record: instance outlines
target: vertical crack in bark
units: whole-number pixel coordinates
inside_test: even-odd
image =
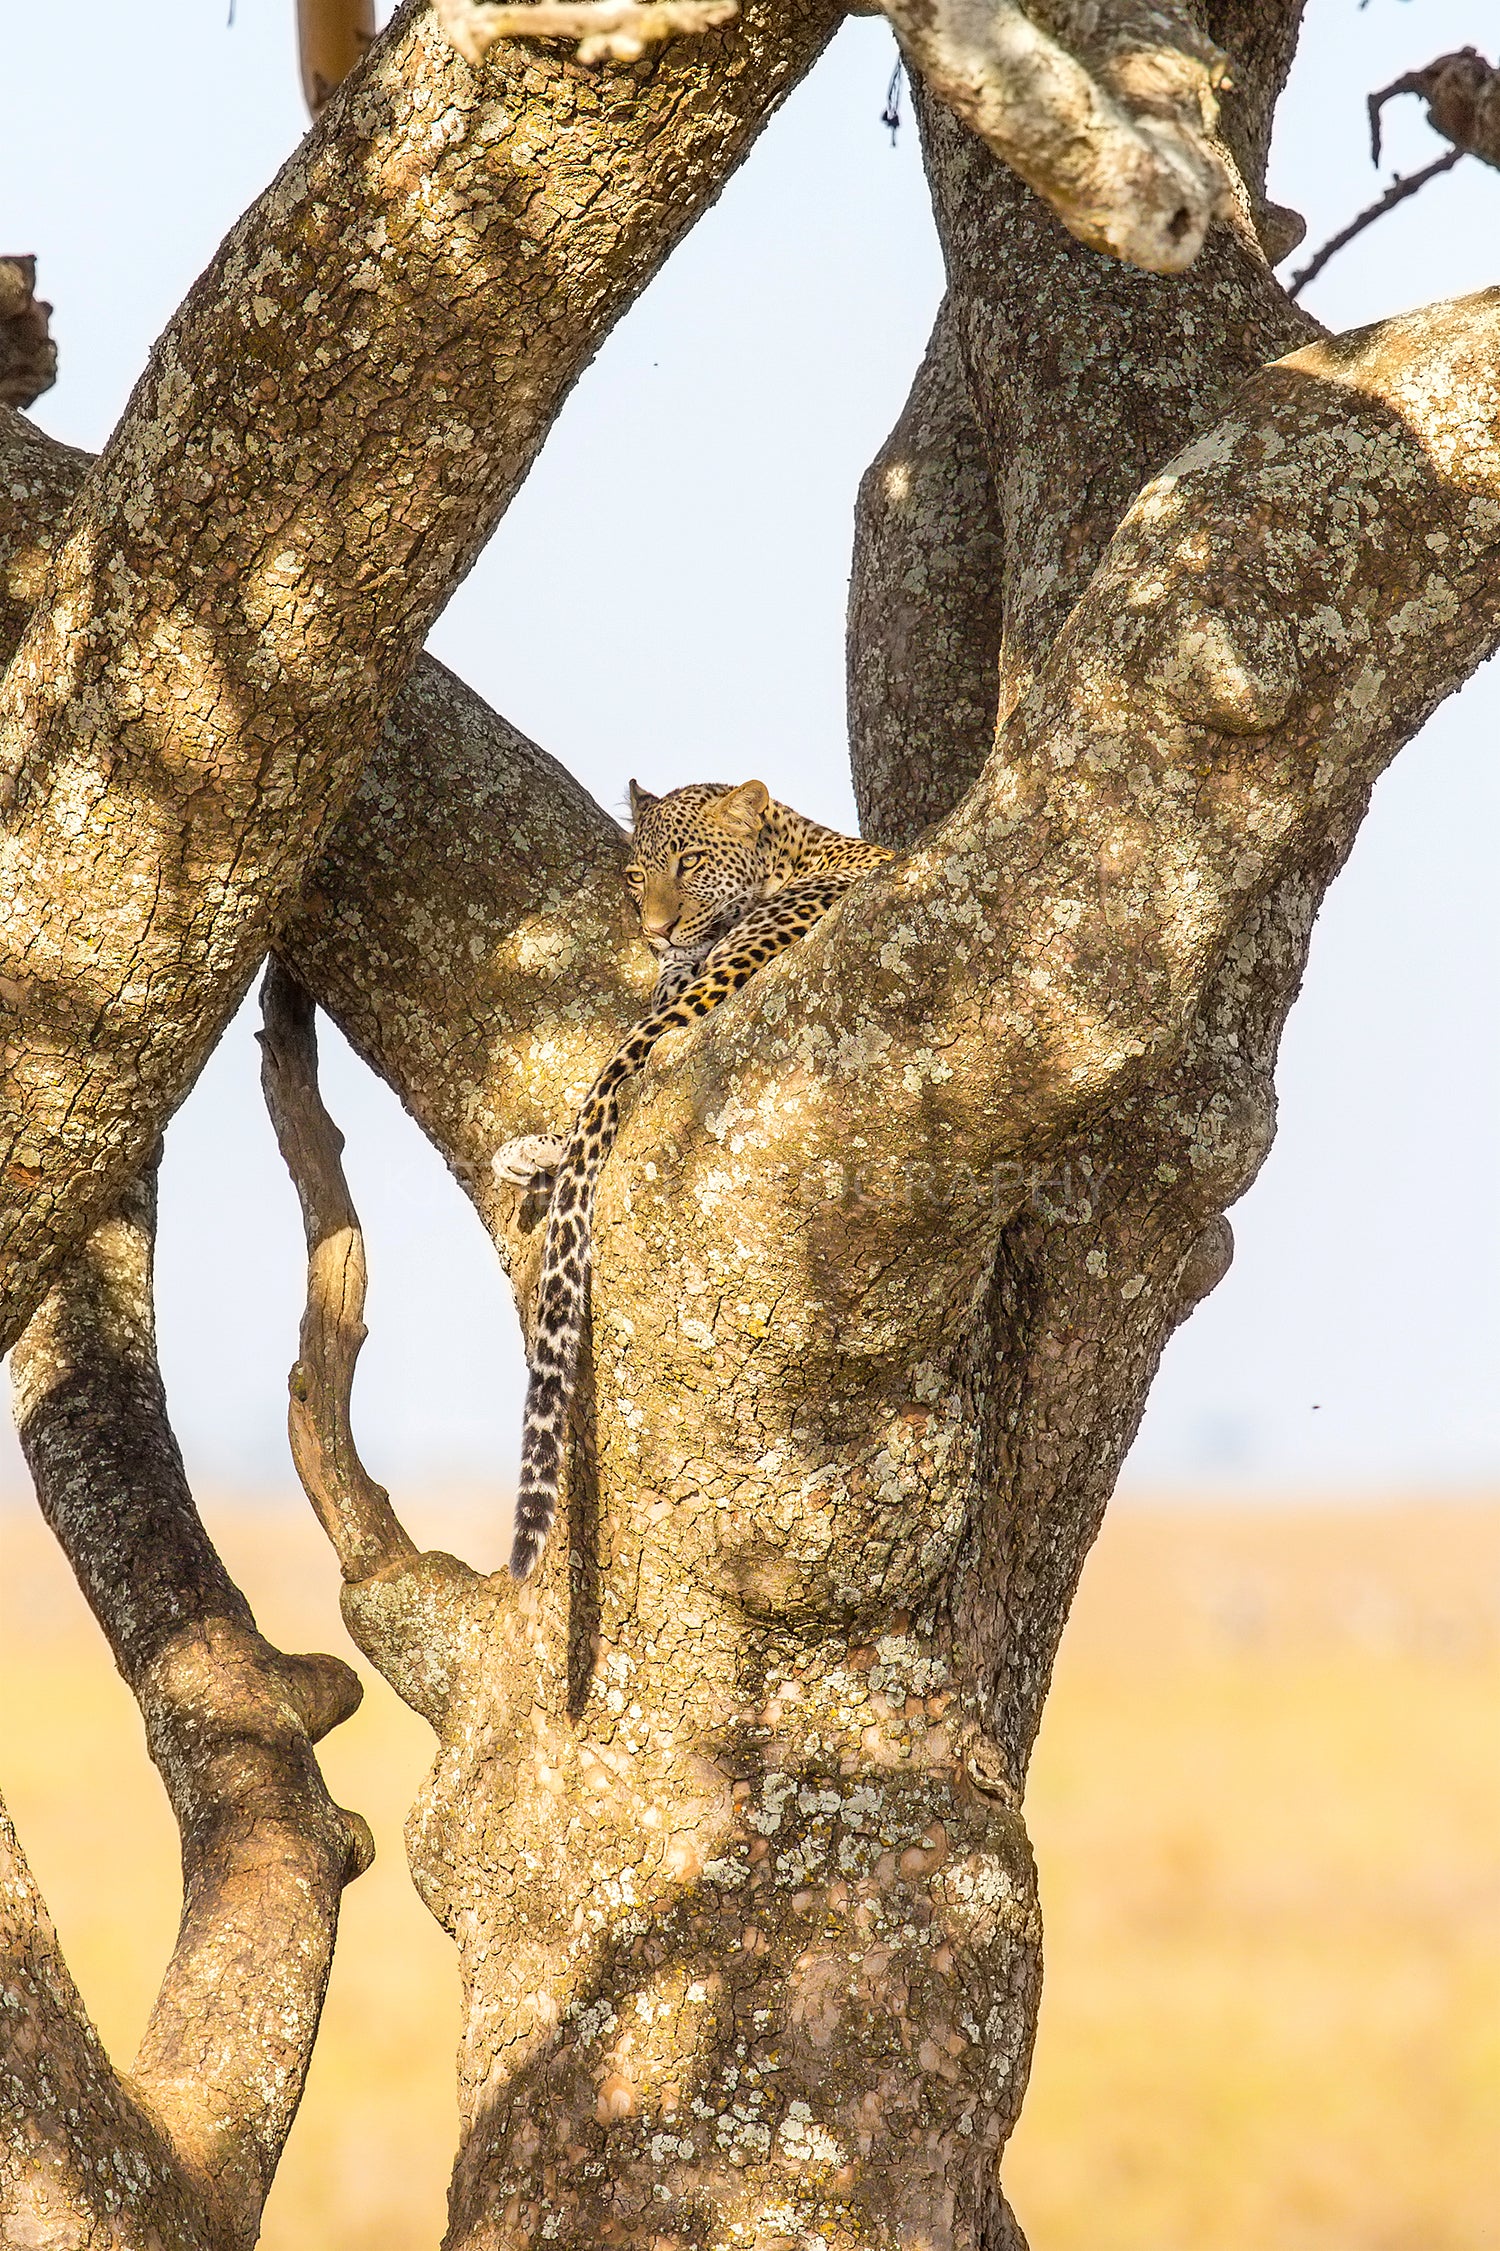
[[[331,1656],[285,1656],[265,1642],[198,1520],[169,1423],[155,1352],[151,1281],[155,1188],[153,1165],[66,1269],[11,1355],[17,1422],[40,1502],[136,1699],[182,1835],[184,1905],[179,1935],[130,2078],[117,2083],[56,1960],[55,1943],[22,1873],[6,1904],[29,1927],[22,2007],[45,2015],[11,2052],[24,2059],[31,2041],[55,2036],[68,2063],[52,2084],[33,2081],[9,2122],[6,2239],[58,2246],[120,2240],[239,2247],[251,2244],[311,2057],[345,1883],[367,1865],[373,1849],[365,1823],[330,1803],[310,1746],[357,1707],[360,1686],[348,1667]],[[94,2165],[97,2147],[120,2149],[120,2164]]]

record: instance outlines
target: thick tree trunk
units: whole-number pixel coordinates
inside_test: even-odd
[[[713,1019],[663,1047],[628,1116],[599,1200],[592,1335],[575,1422],[567,1517],[531,1586],[414,1549],[348,1443],[347,1396],[359,1311],[352,1220],[310,1071],[309,1016],[282,970],[271,981],[269,1080],[308,1219],[312,1300],[297,1374],[301,1460],[343,1569],[350,1630],[439,1743],[408,1839],[417,1886],[455,1940],[466,1996],[451,2251],[535,2244],[1016,2247],[997,2162],[1023,2093],[1038,1994],[1039,1916],[1020,1793],[1074,1584],[1167,1336],[1228,1264],[1226,1212],[1269,1146],[1275,1048],[1318,904],[1385,762],[1500,638],[1500,298],[1483,297],[1323,344],[1280,295],[1256,246],[1263,150],[1298,11],[1235,3],[1201,25],[1235,60],[1223,125],[1246,199],[1181,279],[1127,275],[1073,238],[935,104],[922,117],[951,286],[923,374],[861,497],[849,653],[856,780],[870,825],[912,849]],[[283,883],[256,926],[402,1097],[469,1188],[526,1298],[542,1213],[489,1175],[499,1140],[561,1123],[649,984],[650,962],[627,938],[618,831],[558,768],[435,666],[421,666],[391,711],[299,897]],[[19,438],[1,561],[25,601],[70,465]],[[203,2213],[161,2223],[166,2240],[210,2241]],[[345,725],[342,708],[313,715],[306,758]],[[88,2112],[95,2141],[115,2130],[108,2088]],[[76,2041],[35,2003],[37,2038]]]

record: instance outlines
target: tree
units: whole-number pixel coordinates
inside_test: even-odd
[[[620,832],[557,765],[418,651],[427,628],[515,491],[579,370],[834,31],[835,9],[564,12],[611,66],[509,38],[517,11],[409,1],[181,308],[99,462],[0,422],[4,629],[4,1331],[37,1492],[136,1694],[184,1836],[184,1922],[130,2076],[102,2055],[8,1827],[3,1885],[6,2240],[230,2247],[252,2241],[310,2055],[343,1887],[369,1855],[364,1825],[328,1802],[310,1746],[353,1707],[346,1667],[269,1648],[200,1528],[166,1418],[151,1333],[152,1148],[266,953],[266,1085],[309,1225],[309,1295],[291,1417],[299,1471],[341,1562],[350,1632],[437,1739],[408,1840],[415,1882],[457,1944],[466,2007],[450,2244],[1019,2244],[996,2164],[1021,2100],[1038,1997],[1040,1925],[1022,1807],[1027,1761],[1070,1599],[1167,1336],[1227,1268],[1232,1204],[1270,1145],[1275,1051],[1318,906],[1385,764],[1500,635],[1500,302],[1493,293],[1329,339],[1273,278],[1296,229],[1263,199],[1264,157],[1298,5],[890,7],[908,52],[950,289],[909,402],[859,495],[849,636],[851,755],[864,824],[904,856],[654,1067],[607,1173],[565,1527],[533,1587],[415,1548],[354,1452],[347,1411],[363,1289],[360,1239],[315,1081],[314,1002],[396,1092],[465,1183],[526,1307],[543,1214],[490,1175],[496,1145],[564,1119],[647,992],[651,966],[630,932]],[[1485,153],[1483,65],[1468,114],[1453,143]],[[38,352],[30,274],[17,262],[13,318]]]

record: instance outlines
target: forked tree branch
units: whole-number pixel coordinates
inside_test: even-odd
[[[155,1168],[88,1239],[14,1349],[12,1371],[18,1428],[40,1502],[136,1700],[182,1836],[182,1924],[130,2080],[117,2086],[75,1999],[52,1983],[51,2011],[69,2019],[80,2070],[31,2089],[21,2113],[6,2112],[11,2148],[0,2237],[52,2246],[119,2238],[119,2211],[133,2212],[131,2241],[185,2240],[228,2249],[251,2244],[310,2061],[345,1883],[369,1864],[373,1849],[364,1821],[331,1804],[310,1746],[357,1707],[359,1683],[333,1656],[284,1656],[262,1638],[200,1524],[170,1427],[155,1352],[151,1281]],[[122,2161],[106,2180],[58,2155],[89,2139],[84,2126],[116,2135]],[[9,1903],[32,1923],[34,1948],[50,1945],[32,1896]],[[181,2208],[202,2215],[197,2233],[163,2229],[164,2213]],[[23,2008],[43,2005],[34,1981]]]
[[[734,71],[721,74],[695,41],[670,49],[628,99],[585,104],[561,97],[574,63],[532,50],[476,79],[417,0],[406,1],[360,74],[342,90],[179,309],[94,476],[75,539],[59,552],[0,691],[8,802],[0,819],[0,970],[12,997],[0,1098],[0,1340],[11,1341],[95,1211],[135,1170],[231,1013],[316,854],[423,637],[527,470],[581,368],[702,211],[837,25],[828,0],[757,12],[738,37]]]

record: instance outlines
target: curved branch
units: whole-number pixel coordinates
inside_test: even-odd
[[[1384,105],[1391,99],[1406,92],[1426,100],[1428,125],[1461,152],[1475,155],[1490,165],[1500,167],[1500,72],[1472,47],[1443,55],[1425,68],[1407,73],[1368,97],[1372,164],[1380,162]]]
[[[413,1558],[417,1550],[391,1509],[388,1494],[365,1471],[351,1431],[351,1395],[357,1359],[367,1334],[363,1319],[366,1285],[363,1237],[341,1164],[343,1137],[324,1107],[318,1089],[316,1036],[312,1001],[273,955],[262,986],[262,1087],[277,1139],[301,1202],[308,1253],[308,1284],[299,1355],[290,1377],[289,1435],[294,1465],[348,1580]]]
[[[420,1554],[360,1460],[351,1429],[351,1392],[364,1330],[365,1266],[362,1231],[341,1165],[343,1138],[320,1098],[313,1003],[283,962],[273,956],[262,987],[262,1084],[278,1142],[301,1202],[308,1249],[308,1275],[300,1354],[290,1377],[289,1435],[297,1473],[337,1556],[345,1583],[344,1610],[351,1631],[404,1700],[440,1729],[466,1637],[489,1626],[496,1606],[495,1592],[467,1565],[441,1553]]]
[[[202,1528],[184,1478],[156,1363],[151,1303],[154,1169],[90,1235],[11,1355],[17,1422],[40,1502],[136,1699],[182,1835],[184,1904],[180,1931],[129,2084],[115,2091],[80,2014],[72,2039],[92,2061],[92,2128],[146,2111],[153,2129],[130,2137],[146,2154],[112,2191],[150,2211],[170,2186],[205,2215],[207,2243],[248,2247],[302,2092],[329,1970],[343,1885],[367,1865],[374,1849],[364,1822],[330,1803],[310,1746],[357,1707],[360,1686],[348,1667],[331,1656],[286,1657],[265,1642]],[[66,2195],[79,2241],[105,2185],[82,2170],[63,2183],[17,2182],[16,2199]],[[33,2113],[28,2133],[68,2144],[67,2094],[58,2090]],[[75,2239],[59,2227],[48,2243]]]
[[[821,1243],[819,1295],[829,1317],[759,1345],[756,1365],[803,1399],[835,1392],[847,1356],[914,1350],[911,1273],[921,1271],[935,1337],[1027,1195],[1027,1175],[1105,1111],[1171,1071],[1230,951],[1245,974],[1247,931],[1282,884],[1308,884],[1388,760],[1500,638],[1500,294],[1490,293],[1297,353],[1249,382],[1226,419],[1178,457],[1141,495],[974,790],[910,860],[862,885],[824,925],[703,1028],[672,1072],[649,1086],[617,1149],[603,1196],[597,1290],[608,1292],[611,1228],[626,1226],[670,1303],[725,1261],[723,1289],[741,1302],[776,1304],[809,1225],[800,1184],[858,1151],[857,1220]],[[698,1205],[705,1216],[684,1242],[676,1214]]]

